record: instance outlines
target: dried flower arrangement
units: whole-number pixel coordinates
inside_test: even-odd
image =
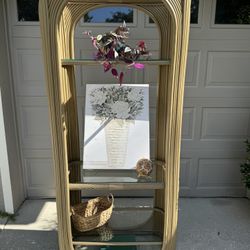
[[[104,72],[108,72],[110,69],[112,74],[115,78],[119,79],[119,83],[122,84],[123,79],[124,75],[124,71],[119,73],[115,67],[115,63],[122,60],[126,64],[127,68],[133,67],[137,69],[144,69],[144,64],[134,62],[139,59],[140,56],[144,56],[148,58],[150,54],[148,52],[144,41],[139,41],[136,48],[133,48],[125,43],[125,39],[128,38],[129,29],[126,25],[125,20],[123,24],[113,31],[104,34],[100,34],[96,36],[92,36],[91,30],[83,33],[91,38],[93,46],[97,49],[97,53],[95,55],[95,59],[100,61],[104,68]]]
[[[97,119],[105,120],[108,119],[114,119],[133,120],[142,112],[143,108],[143,103],[144,97],[142,88],[135,88],[127,86],[120,87],[118,86],[113,86],[109,87],[105,87],[97,88],[92,91],[90,95],[90,100],[92,107],[93,112]]]

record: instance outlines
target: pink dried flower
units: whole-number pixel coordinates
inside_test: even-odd
[[[107,61],[105,61],[103,62],[104,72],[110,71],[109,70],[111,67],[111,63]]]
[[[144,49],[146,48],[145,44],[146,43],[142,40],[138,42],[138,47]]]
[[[134,66],[136,69],[143,69],[144,68],[144,64],[139,63],[135,63]]]
[[[114,59],[114,50],[111,48],[106,55],[106,58],[112,60]]]
[[[112,75],[117,78],[118,77],[118,73],[116,69],[114,67],[111,71]]]
[[[119,81],[120,85],[122,85],[123,77],[124,77],[124,73],[122,72],[121,72],[119,77]]]

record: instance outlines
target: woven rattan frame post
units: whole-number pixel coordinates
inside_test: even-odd
[[[164,215],[163,250],[170,250],[175,249],[175,243],[177,223],[179,182],[180,147],[183,103],[185,71],[187,55],[191,0],[70,0],[39,0],[39,12],[44,54],[48,94],[51,125],[54,163],[56,179],[56,190],[59,244],[60,250],[68,250],[73,249],[70,216],[70,202],[74,204],[79,201],[80,197],[79,191],[69,193],[68,171],[68,161],[78,161],[80,157],[80,149],[76,99],[76,91],[73,66],[61,67],[61,58],[74,58],[74,46],[73,39],[75,26],[77,22],[84,13],[93,8],[102,6],[122,4],[140,9],[150,15],[158,25],[161,38],[160,51],[161,59],[170,59],[172,64],[159,66],[158,111],[157,118],[156,159],[166,162],[165,181],[165,190],[156,190],[155,206],[165,211]],[[80,166],[70,168],[70,182],[79,181],[80,177]]]

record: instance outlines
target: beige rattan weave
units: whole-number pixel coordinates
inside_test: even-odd
[[[71,207],[72,216],[72,221],[75,228],[77,230],[81,232],[89,231],[102,226],[107,223],[111,216],[113,208],[114,198],[112,194],[108,195],[110,196],[99,197],[89,200],[89,201],[77,204]]]

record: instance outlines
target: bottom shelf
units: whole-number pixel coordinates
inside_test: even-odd
[[[133,246],[129,245],[131,246],[86,246],[77,246],[73,249],[78,250],[162,250],[162,246],[160,245],[155,246],[150,245],[146,246]]]
[[[114,209],[110,221],[104,226],[98,229],[93,230],[88,232],[81,233],[73,230],[73,244],[75,247],[75,249],[108,249],[116,249],[114,248],[83,248],[80,246],[158,246],[158,248],[154,248],[155,249],[161,249],[162,241],[163,221],[163,213],[159,210],[145,207],[135,208],[128,208]],[[142,249],[136,247],[133,249]],[[151,247],[147,249],[153,249],[153,248]],[[133,250],[132,247],[129,249]]]

